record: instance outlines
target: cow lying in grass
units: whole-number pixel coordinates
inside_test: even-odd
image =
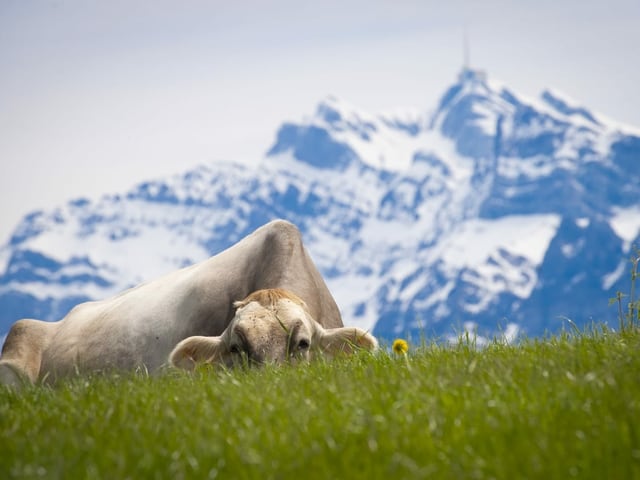
[[[370,350],[378,348],[374,336],[356,328],[345,328],[337,306],[325,283],[303,245],[299,230],[287,221],[276,220],[260,228],[230,248],[204,261],[128,290],[110,299],[82,304],[75,307],[60,321],[52,323],[27,319],[16,322],[7,336],[0,359],[0,383],[19,384],[26,380],[34,383],[45,379],[51,381],[71,375],[101,371],[146,369],[153,372],[169,362],[176,367],[190,369],[200,363],[216,363],[232,365],[244,360],[256,364],[294,359],[310,359],[321,353],[331,357],[340,352],[350,353],[359,348]]]

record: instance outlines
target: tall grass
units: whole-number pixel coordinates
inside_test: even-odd
[[[31,387],[19,392],[0,388],[0,478],[239,478],[599,478],[640,478],[640,336],[635,328],[616,333],[604,330],[525,341],[516,347],[496,342],[479,351],[465,340],[453,348],[427,343],[410,349],[406,357],[388,352],[304,365],[229,371],[200,370],[196,373],[169,372],[153,377],[135,374],[70,380],[55,387]]]
[[[630,259],[631,266],[630,273],[630,292],[626,301],[622,300],[628,296],[621,291],[616,292],[616,296],[610,299],[609,305],[618,304],[619,329],[621,330],[637,328],[640,324],[640,298],[636,298],[636,283],[640,274],[639,268],[640,264],[640,249],[634,246],[632,249],[633,254]],[[626,302],[626,308],[622,305]]]

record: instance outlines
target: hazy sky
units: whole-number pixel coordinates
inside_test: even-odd
[[[240,1],[88,0],[64,1],[0,0],[0,244],[4,243],[20,218],[30,210],[52,207],[79,196],[95,198],[103,193],[123,191],[137,182],[185,170],[197,164],[217,160],[257,161],[271,144],[280,123],[310,115],[317,102],[331,93],[371,112],[408,106],[431,109],[445,88],[454,81],[461,66],[464,24],[469,32],[472,65],[483,69],[515,90],[534,95],[546,87],[554,87],[607,116],[640,126],[640,0],[439,1]]]

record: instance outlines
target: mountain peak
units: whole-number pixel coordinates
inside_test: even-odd
[[[484,70],[465,68],[458,75],[458,81],[451,86],[443,95],[432,119],[432,126],[433,128],[438,118],[446,111],[452,108],[461,100],[471,96],[476,104],[478,100],[487,101],[491,103],[504,103],[504,96],[505,88],[500,84],[490,79]]]
[[[282,155],[290,155],[297,160],[319,169],[331,169],[341,171],[345,170],[357,156],[353,150],[348,145],[332,136],[332,131],[343,131],[351,126],[354,122],[361,123],[361,119],[355,108],[333,96],[328,96],[319,103],[314,114],[311,119],[301,123],[284,123],[277,132],[275,144],[267,151],[267,157],[278,157]]]
[[[381,114],[370,113],[334,96],[328,96],[319,102],[313,115],[298,123],[286,123],[282,125],[277,134],[276,142],[268,152],[267,157],[281,158],[283,154],[292,156],[296,160],[316,168],[344,171],[355,164],[358,168],[365,165],[378,169],[389,171],[398,171],[406,169],[412,162],[419,143],[419,135],[424,127],[424,117],[418,110],[398,109]]]
[[[484,70],[467,68],[465,66],[460,72],[458,76],[458,83],[468,85],[476,85],[478,84],[486,86],[487,80],[487,75]]]

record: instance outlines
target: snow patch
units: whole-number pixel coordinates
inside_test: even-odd
[[[590,219],[587,217],[583,217],[585,218],[580,218],[576,219],[576,226],[583,229],[587,228],[590,224]]]
[[[618,264],[615,270],[604,276],[602,280],[602,288],[607,291],[621,278],[625,271],[625,268],[627,264],[627,260],[621,260]]]
[[[121,289],[154,278],[173,270],[204,259],[209,256],[205,248],[198,244],[189,221],[185,223],[185,210],[179,207],[134,201],[129,201],[127,211],[127,218],[119,218],[117,226],[107,220],[92,228],[91,241],[87,241],[83,226],[77,217],[67,223],[55,225],[46,234],[29,239],[22,244],[21,248],[37,251],[63,264],[68,263],[72,258],[85,257],[98,267],[97,274],[115,283],[115,289]],[[116,230],[122,230],[122,224],[129,228],[137,224],[136,234],[126,237],[126,241],[114,241],[111,233]],[[103,205],[103,211],[121,207],[113,205]],[[50,294],[43,287],[37,297]],[[108,270],[104,270],[105,265],[109,266]],[[165,223],[158,224],[158,219]],[[93,291],[91,297],[96,298]],[[93,287],[85,286],[88,290]],[[34,285],[40,285],[37,281]],[[38,293],[37,287],[34,293]]]
[[[618,237],[624,241],[624,251],[629,252],[632,242],[637,239],[640,234],[640,206],[633,206],[626,208],[613,208],[613,215],[610,221],[610,225]]]
[[[444,259],[447,264],[459,268],[467,267],[474,268],[483,264],[492,257],[500,257],[499,249],[506,249],[512,254],[526,258],[534,266],[541,264],[550,242],[555,235],[560,224],[561,219],[559,215],[551,214],[543,215],[524,215],[508,216],[497,219],[472,219],[463,223],[447,238],[442,241],[439,247],[435,249],[435,255]]]
[[[425,124],[424,119],[416,121],[417,113],[401,114],[394,112],[393,116],[387,117],[370,114],[334,97],[330,97],[321,103],[315,115],[308,124],[327,130],[335,140],[348,145],[363,162],[375,168],[391,171],[399,171],[406,170],[411,164],[415,153],[422,144],[420,136],[402,127],[407,119],[412,124]]]
[[[567,258],[571,258],[575,256],[576,249],[575,245],[569,244],[563,244],[561,247],[561,251],[563,255]]]
[[[367,301],[364,312],[360,315],[354,315],[354,312],[363,301],[363,292],[375,292],[379,288],[380,282],[378,278],[371,276],[363,276],[352,274],[348,274],[337,277],[326,279],[327,284],[341,310],[342,314],[345,319],[345,324],[360,328],[366,331],[371,331],[375,325],[378,319],[378,308]]]
[[[574,162],[567,158],[559,158],[544,156],[533,156],[528,158],[512,157],[502,157],[499,159],[498,170],[499,175],[506,178],[515,179],[522,177],[526,177],[530,179],[536,179],[546,177],[553,173],[553,171],[558,169],[573,170],[577,167]]]

